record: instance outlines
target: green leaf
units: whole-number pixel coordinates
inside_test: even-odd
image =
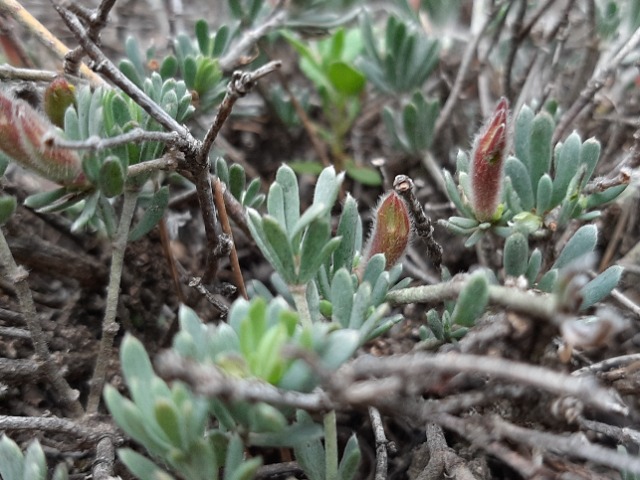
[[[444,326],[439,314],[435,309],[430,309],[426,314],[427,323],[430,329],[434,336],[438,340],[445,340]]]
[[[203,55],[208,55],[211,47],[210,43],[211,41],[208,24],[205,20],[199,19],[195,25],[195,34],[198,44],[200,51]]]
[[[286,231],[290,233],[300,218],[300,201],[299,196],[298,181],[294,171],[288,165],[282,165],[278,170],[276,174],[276,182],[281,186],[284,200],[284,216],[286,228]]]
[[[577,173],[580,163],[581,138],[575,131],[567,139],[556,151],[555,174],[553,184],[553,193],[550,207],[554,207],[560,203],[565,197],[571,180]]]
[[[232,194],[236,199],[241,200],[243,191],[244,191],[246,183],[246,177],[244,169],[241,165],[233,163],[229,169],[229,188]]]
[[[460,213],[470,218],[475,218],[474,214],[472,210],[469,205],[463,202],[461,198],[457,187],[451,175],[447,170],[443,170],[443,176],[447,193],[449,198],[454,204]]]
[[[17,204],[16,198],[12,196],[2,196],[0,199],[0,225],[4,225],[6,223],[16,210]]]
[[[268,215],[263,217],[262,222],[265,238],[277,260],[277,264],[272,265],[288,284],[295,284],[296,278],[295,264],[291,244],[287,235],[280,224],[275,218]]]
[[[344,267],[347,271],[351,271],[353,263],[355,252],[360,246],[355,245],[358,227],[358,225],[361,221],[358,212],[357,201],[349,194],[346,195],[336,234],[337,236],[341,237],[341,241],[333,256],[333,271],[335,272]]]
[[[153,462],[140,454],[128,448],[118,450],[118,456],[128,469],[140,480],[174,480],[174,477],[170,475]]]
[[[338,237],[330,239],[330,227],[327,221],[319,219],[311,223],[308,228],[302,242],[300,258],[300,263],[297,282],[299,284],[305,284],[315,277],[320,267],[328,260],[330,256],[340,245],[341,239]]]
[[[356,434],[353,433],[346,445],[339,465],[338,476],[341,480],[352,480],[357,473],[361,458],[361,453]]]
[[[154,407],[154,413],[157,423],[167,436],[175,448],[187,451],[188,447],[182,431],[185,427],[174,404],[168,399],[164,398],[160,398],[156,400]]]
[[[344,177],[344,173],[336,174],[334,167],[333,166],[324,168],[323,170],[318,178],[314,192],[313,204],[323,204],[328,209],[332,208],[337,198],[340,187]]]
[[[215,170],[216,174],[222,183],[229,185],[229,169],[226,162],[223,157],[217,157],[215,163]]]
[[[339,324],[344,328],[348,327],[353,305],[353,300],[354,290],[351,275],[346,268],[341,268],[335,273],[331,287],[331,299],[332,309],[331,320]]]
[[[369,186],[380,186],[382,183],[382,176],[376,168],[368,166],[362,166],[355,164],[352,160],[348,160],[345,165],[345,169],[348,176],[357,182]]]
[[[528,281],[529,286],[533,286],[538,275],[539,274],[542,262],[542,253],[537,247],[532,253],[529,260],[525,274]]]
[[[145,235],[161,220],[168,205],[169,199],[169,186],[163,186],[153,196],[149,205],[145,211],[141,219],[135,227],[131,231],[129,235],[129,241],[135,241],[141,238]]]
[[[249,435],[250,444],[256,446],[281,447],[293,447],[297,458],[297,447],[307,442],[317,442],[321,444],[320,439],[323,433],[321,425],[315,424],[309,417],[309,421],[299,422],[292,425],[279,432],[251,433]]]
[[[377,280],[382,273],[385,269],[386,264],[386,260],[384,254],[380,253],[375,255],[369,259],[362,277],[361,284],[366,282],[370,285],[374,285]]]
[[[167,55],[162,62],[159,71],[160,74],[163,79],[168,79],[176,77],[178,73],[178,61],[174,55]]]
[[[142,80],[139,75],[134,65],[129,59],[124,59],[119,62],[118,66],[120,71],[131,81],[140,88],[142,88]]]
[[[65,463],[60,463],[55,467],[54,472],[52,478],[52,480],[69,480],[68,471],[67,467]]]
[[[611,201],[618,197],[627,187],[627,185],[618,185],[609,188],[602,192],[598,192],[587,196],[586,205],[586,211]]]
[[[480,270],[469,277],[459,296],[451,316],[451,323],[468,327],[473,326],[476,320],[484,311],[488,303],[489,298],[488,283],[485,273]]]
[[[530,136],[531,124],[534,118],[534,112],[526,105],[522,107],[522,108],[516,120],[515,129],[515,136],[514,144],[516,156],[529,171],[531,162],[530,157]]]
[[[92,220],[95,215],[100,193],[96,191],[87,198],[82,211],[78,218],[74,221],[71,227],[71,232],[78,232],[83,228]]]
[[[581,289],[581,293],[583,300],[580,307],[580,311],[586,309],[608,296],[611,292],[618,284],[623,272],[623,267],[615,265],[608,268],[593,279]]]
[[[370,305],[371,293],[372,288],[370,282],[363,282],[358,288],[354,297],[351,313],[348,326],[351,329],[359,330],[365,320],[366,315]]]
[[[125,180],[125,172],[119,159],[113,156],[109,156],[104,161],[100,169],[98,180],[99,187],[102,192],[108,199],[119,195],[123,192]]]
[[[325,451],[321,441],[316,438],[311,439],[304,439],[298,444],[294,446],[295,459],[304,471],[309,480],[325,480]],[[311,417],[305,412],[298,411],[299,422],[303,421],[308,424],[313,424]]]
[[[47,473],[47,467],[44,453],[38,441],[36,440],[30,443],[26,451],[24,462],[23,480],[45,480]]]
[[[538,183],[536,199],[536,210],[539,215],[543,215],[551,207],[551,203],[553,188],[553,183],[550,176],[545,173],[540,179]]]
[[[4,480],[23,480],[24,464],[24,456],[21,450],[16,443],[4,434],[0,440],[0,474]]]
[[[582,145],[580,153],[580,163],[586,167],[584,179],[579,189],[583,189],[587,182],[592,176],[599,158],[601,149],[600,143],[595,138],[588,138]]]
[[[507,159],[505,163],[505,173],[511,180],[512,187],[517,194],[521,205],[522,210],[527,211],[531,210],[534,206],[534,195],[532,187],[532,181],[525,165],[518,158],[510,156]]]
[[[531,178],[531,184],[532,188],[537,188],[537,185],[542,175],[550,171],[552,154],[552,145],[551,145],[554,126],[553,120],[549,114],[543,111],[537,114],[533,120],[531,126],[529,149],[530,161],[529,169]]]
[[[545,273],[542,277],[538,283],[537,288],[542,291],[549,293],[553,291],[559,275],[558,269],[554,268]]]
[[[364,89],[366,82],[365,76],[359,71],[352,66],[342,61],[335,61],[330,64],[327,70],[327,74],[331,82],[337,91],[343,94],[352,96],[359,95]]]
[[[503,260],[505,272],[508,276],[516,277],[525,274],[527,268],[528,250],[528,242],[525,236],[521,232],[516,232],[508,237],[505,243],[504,250],[504,260]]]
[[[597,235],[598,233],[596,225],[586,225],[578,229],[565,246],[554,263],[552,267],[558,269],[562,268],[570,263],[574,260],[587,254],[594,250],[597,242]]]
[[[361,341],[361,336],[358,331],[350,329],[336,330],[330,333],[327,338],[327,343],[321,353],[321,363],[324,368],[331,370],[337,369],[345,362],[350,359],[360,345]]]

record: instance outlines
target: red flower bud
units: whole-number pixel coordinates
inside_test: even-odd
[[[82,160],[76,151],[58,147],[51,142],[51,133],[55,128],[47,119],[25,102],[11,97],[0,92],[0,149],[20,165],[52,181],[65,186],[83,187],[88,185],[82,169]]]
[[[470,166],[472,205],[476,218],[480,221],[491,221],[496,213],[501,195],[503,167],[507,149],[507,128],[509,111],[508,102],[504,96],[497,105],[492,117],[484,126],[474,142],[471,157],[471,166]]]
[[[373,230],[365,250],[365,264],[374,255],[380,253],[385,255],[387,269],[397,263],[407,249],[411,235],[411,223],[407,206],[403,200],[394,190],[382,197],[382,198],[375,210],[375,214]]]

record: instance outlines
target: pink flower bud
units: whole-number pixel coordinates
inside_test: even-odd
[[[365,250],[365,264],[374,255],[380,253],[385,255],[387,269],[397,263],[407,249],[411,235],[411,223],[407,206],[403,200],[395,191],[392,191],[383,196],[375,210],[375,214],[373,230]]]
[[[46,118],[24,101],[13,98],[0,92],[0,149],[24,168],[31,170],[48,179],[64,186],[85,187],[88,183],[82,169],[82,160],[76,151],[58,147],[51,142],[51,134],[55,128]]]
[[[496,213],[501,195],[503,167],[507,149],[507,128],[509,112],[508,101],[503,97],[499,102],[491,118],[484,126],[474,142],[471,157],[471,165],[470,169],[471,183],[472,206],[477,219],[481,221],[491,221]]]

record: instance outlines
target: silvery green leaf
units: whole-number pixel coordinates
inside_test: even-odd
[[[537,284],[537,288],[542,291],[549,293],[553,291],[559,275],[558,269],[554,268],[545,273]]]
[[[532,188],[536,188],[540,178],[544,174],[550,171],[552,152],[552,138],[554,127],[554,121],[548,113],[542,111],[536,115],[531,124],[531,128],[529,148],[529,155],[530,163],[529,167]]]
[[[313,199],[313,204],[323,204],[326,208],[330,210],[336,201],[340,187],[344,178],[344,172],[337,174],[332,166],[324,169],[319,176],[315,187]]]
[[[580,188],[582,189],[593,174],[600,155],[601,147],[600,143],[594,138],[588,138],[582,145],[580,153],[580,163],[586,167],[586,173]]]
[[[123,192],[126,174],[124,169],[119,159],[113,156],[108,156],[103,162],[99,172],[98,183],[101,191],[108,199],[119,195]]]
[[[462,229],[471,231],[477,227],[479,223],[476,219],[464,217],[453,216],[448,218],[448,222]]]
[[[509,156],[505,163],[505,173],[511,180],[512,187],[519,199],[522,210],[527,211],[531,210],[534,206],[535,200],[532,185],[532,180],[526,166],[517,157]]]
[[[296,284],[296,277],[295,264],[291,245],[283,228],[277,220],[270,216],[265,216],[262,221],[265,237],[269,245],[278,261],[274,266],[283,279],[289,284]]]
[[[477,318],[484,312],[489,300],[488,282],[484,272],[478,271],[470,276],[459,295],[451,317],[451,323],[468,327],[473,326]]]
[[[92,194],[86,199],[85,204],[82,211],[80,215],[73,223],[71,227],[71,232],[78,232],[88,224],[93,218],[95,214],[98,202],[101,192],[97,191]]]
[[[530,169],[530,140],[531,124],[534,118],[534,113],[526,104],[521,110],[517,117],[515,125],[515,137],[514,144],[516,156],[529,171]]]
[[[327,252],[325,248],[329,244],[331,233],[329,223],[327,220],[321,218],[310,223],[302,239],[300,254],[299,270],[296,284],[305,284],[315,277],[319,268],[328,258]],[[339,245],[340,239],[336,242],[332,239],[332,248],[335,249]],[[330,251],[329,255],[334,252]]]
[[[376,306],[376,307],[384,302],[387,293],[391,284],[390,277],[390,273],[385,271],[379,277],[373,287],[370,301],[372,306]]]
[[[580,137],[577,132],[573,132],[561,146],[557,148],[555,163],[555,172],[553,184],[553,194],[551,200],[551,207],[558,205],[565,197],[570,182],[577,172],[580,164],[580,152],[582,144]]]
[[[469,156],[462,150],[458,150],[458,153],[456,157],[456,172],[462,172],[469,173],[469,163],[470,165]]]
[[[528,242],[525,236],[521,232],[516,232],[508,237],[505,243],[504,250],[504,256],[503,261],[505,272],[508,276],[518,277],[526,272],[527,266],[527,260],[529,255]]]
[[[459,185],[462,192],[467,199],[471,199],[472,195],[471,180],[468,174],[464,172],[459,172],[458,175]]]
[[[443,170],[443,176],[446,189],[449,198],[455,205],[459,212],[470,218],[474,218],[473,210],[465,203],[463,201],[459,194],[458,189],[451,175],[447,170]]]
[[[593,305],[608,296],[617,285],[621,277],[623,271],[623,267],[615,265],[608,268],[593,279],[581,289],[581,293],[583,300],[579,310],[583,310]]]
[[[352,268],[355,252],[357,248],[356,241],[358,226],[361,222],[357,207],[357,202],[351,195],[347,194],[343,207],[336,234],[341,237],[341,241],[333,256],[333,272],[337,271],[344,266],[349,272]]]
[[[67,467],[65,463],[60,463],[55,467],[54,472],[52,478],[52,480],[67,480],[69,479]]]
[[[473,246],[481,239],[484,234],[484,231],[480,229],[476,229],[469,237],[465,242],[464,247],[469,248]]]
[[[371,284],[368,282],[363,282],[358,288],[354,297],[353,304],[349,321],[348,327],[352,329],[359,329],[365,320],[370,304],[371,296]]]
[[[157,422],[173,446],[175,448],[186,451],[189,447],[186,443],[183,419],[180,418],[178,411],[172,401],[166,398],[158,398],[154,405],[154,415]]]
[[[141,480],[174,480],[174,477],[170,475],[153,462],[130,448],[118,449],[118,456],[120,459],[135,476]]]
[[[246,184],[246,177],[244,169],[240,164],[234,163],[229,169],[229,188],[231,193],[236,199],[241,200],[243,191],[244,191]]]
[[[255,208],[261,204],[264,198],[264,194],[260,194],[261,183],[259,178],[254,178],[249,184],[241,200],[243,205],[249,207],[253,207]]]
[[[45,480],[47,477],[47,466],[45,456],[40,444],[37,440],[31,442],[28,447],[24,459],[23,480]]]
[[[431,331],[436,339],[440,340],[444,340],[444,329],[442,321],[438,312],[434,309],[430,309],[426,314],[427,323]]]
[[[586,225],[579,228],[563,248],[553,265],[552,268],[561,268],[567,265],[572,261],[593,251],[596,245],[598,232],[596,225]]]
[[[4,434],[0,440],[0,474],[4,480],[23,480],[24,464],[24,456],[21,450],[16,443]]]
[[[217,157],[215,163],[215,171],[217,175],[221,182],[227,185],[229,184],[229,170],[226,162],[223,157]]]
[[[149,232],[162,218],[165,212],[169,202],[169,187],[163,186],[154,194],[141,219],[131,231],[129,235],[129,241],[135,241],[141,238]]]
[[[608,188],[602,192],[597,192],[592,194],[587,197],[586,209],[588,210],[609,202],[613,200],[619,196],[627,187],[627,185],[619,185]]]
[[[276,174],[276,183],[282,188],[282,192],[284,209],[283,213],[285,221],[286,231],[290,233],[300,218],[300,193],[298,189],[298,180],[294,171],[287,165],[282,165],[278,170]]]
[[[537,247],[532,253],[529,260],[525,274],[526,277],[530,286],[533,286],[538,275],[539,274],[542,262],[542,253]]]
[[[314,422],[310,417],[301,418],[298,414],[299,421],[279,432],[259,433],[249,433],[249,444],[257,446],[282,447],[293,447],[296,454],[296,460],[300,462],[299,452],[302,450],[310,450],[315,452],[317,444],[322,448],[321,440],[323,433],[322,427]],[[306,475],[310,475],[304,466]],[[324,463],[324,457],[322,456],[322,463]]]
[[[385,270],[386,262],[384,254],[380,253],[371,257],[365,268],[361,283],[367,282],[371,285],[374,285],[378,278],[382,273]]]
[[[340,268],[335,274],[332,281],[331,291],[332,315],[332,321],[339,323],[344,328],[348,327],[353,305],[353,301],[354,289],[350,273],[344,268]]]
[[[327,343],[320,354],[322,366],[327,369],[332,370],[336,369],[349,359],[350,359],[360,345],[360,335],[358,331],[350,329],[342,329],[331,332],[326,338]]]
[[[296,243],[299,241],[299,237],[302,232],[310,223],[319,218],[326,215],[328,211],[328,207],[322,203],[313,203],[302,215],[295,224],[293,228],[288,231],[292,243]]]
[[[338,477],[342,480],[352,480],[357,473],[361,458],[361,453],[356,435],[357,434],[352,434],[346,445],[340,461],[338,472]]]
[[[550,209],[552,202],[551,202],[553,187],[553,183],[550,176],[545,173],[540,179],[538,183],[536,199],[536,210],[539,215],[543,215],[546,211]]]
[[[12,196],[2,196],[0,199],[0,225],[4,225],[14,213],[16,208],[17,204],[16,198]]]
[[[453,233],[457,235],[470,235],[477,229],[473,228],[462,228],[448,221],[449,220],[439,219],[437,224],[444,226],[448,230]]]
[[[283,229],[287,230],[287,224],[285,214],[285,199],[282,187],[279,183],[274,183],[270,186],[267,198],[267,210],[269,215],[276,219]]]

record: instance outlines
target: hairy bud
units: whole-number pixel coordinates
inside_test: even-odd
[[[47,87],[44,94],[44,111],[53,124],[60,128],[64,128],[64,121],[65,113],[68,107],[76,104],[75,93],[75,87],[67,82],[64,77],[57,77]]]
[[[51,143],[51,133],[55,127],[37,111],[24,101],[16,99],[0,92],[0,149],[24,168],[31,170],[48,179],[64,186],[83,187],[87,185],[87,181],[83,172],[81,159],[76,151],[58,147]]]
[[[477,219],[481,221],[491,221],[496,213],[501,195],[503,169],[507,148],[507,127],[509,112],[508,101],[503,97],[498,104],[492,116],[484,126],[474,142],[471,157],[471,166],[470,170],[471,182],[472,206]]]
[[[411,235],[411,223],[407,206],[403,199],[394,191],[392,191],[383,196],[375,210],[375,214],[373,230],[365,250],[365,264],[374,255],[380,253],[385,255],[387,268],[389,268],[398,262],[407,249]]]

